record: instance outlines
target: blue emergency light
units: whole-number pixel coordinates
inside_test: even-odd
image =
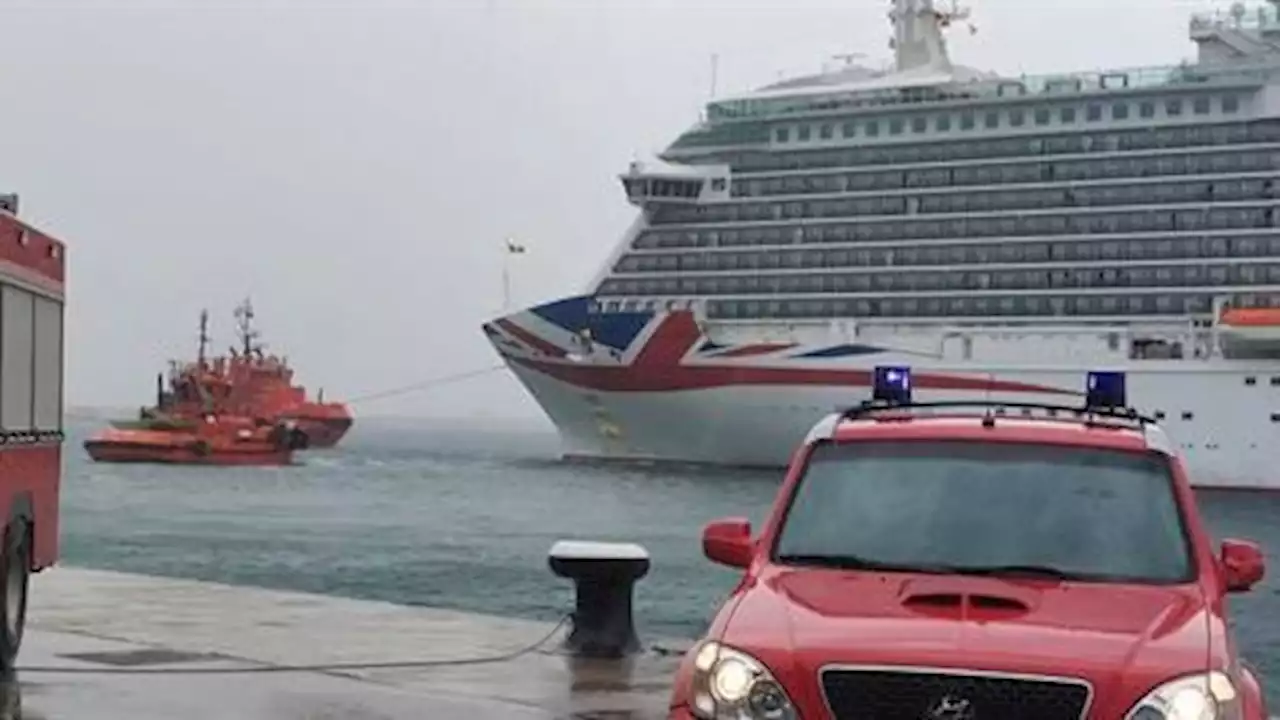
[[[912,396],[912,382],[909,368],[903,367],[878,366],[874,369],[873,380],[873,400],[898,404],[906,404],[911,402]]]
[[[1125,372],[1089,372],[1087,376],[1086,399],[1086,406],[1090,408],[1103,409],[1123,409],[1127,407]]]

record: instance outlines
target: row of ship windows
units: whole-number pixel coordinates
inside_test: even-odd
[[[679,277],[633,279],[611,278],[601,283],[597,294],[603,296],[686,294],[704,296],[747,294],[936,292],[940,291],[1037,290],[1065,288],[1179,287],[1280,285],[1280,264],[1255,263],[1239,265],[1196,265],[1084,268],[1042,270],[897,272],[846,274],[811,274]]]
[[[950,142],[901,144],[784,152],[734,151],[713,153],[707,157],[717,162],[730,165],[735,173],[766,172],[875,165],[891,165],[1086,153],[1124,152],[1198,146],[1218,146],[1247,143],[1262,143],[1280,140],[1280,122],[1268,120],[1242,123],[1151,128],[1083,134],[1008,137],[997,139],[967,138]]]
[[[684,206],[660,206],[651,213],[650,220],[656,225],[745,222],[810,218],[833,218],[859,216],[919,215],[1009,211],[1052,208],[1162,205],[1260,200],[1276,198],[1275,181],[1268,179],[1238,179],[1215,181],[1167,181],[1091,187],[1069,187],[862,198]]]
[[[1226,95],[1197,94],[1162,99],[1133,97],[1109,101],[1071,102],[1063,100],[1031,108],[1021,105],[970,107],[927,114],[920,113],[834,118],[789,124],[739,123],[717,123],[683,134],[675,143],[674,148],[717,147],[766,144],[772,140],[775,146],[793,143],[838,144],[861,138],[871,141],[894,141],[904,135],[944,135],[955,132],[954,137],[981,131],[1021,130],[1030,127],[1071,127],[1081,123],[1150,123],[1160,120],[1170,122],[1206,120],[1216,112],[1222,116],[1234,116],[1242,111],[1241,95],[1233,93]],[[718,113],[712,108],[712,120],[735,117],[732,113]]]
[[[998,164],[971,166],[815,174],[762,178],[737,179],[731,184],[734,197],[757,197],[783,195],[819,194],[1025,183],[1067,182],[1135,177],[1155,177],[1204,174],[1223,174],[1264,171],[1280,167],[1280,153],[1253,150],[1249,151],[1114,157],[1069,161]]]
[[[630,254],[623,257],[614,267],[616,273],[682,272],[715,272],[764,269],[817,269],[824,268],[994,264],[1224,258],[1280,257],[1280,235],[1230,237],[1172,237],[1157,235],[1125,240],[934,245],[857,249],[759,251],[751,252],[694,252],[659,254]]]
[[[1128,212],[1007,215],[1003,217],[973,217],[942,220],[890,220],[826,226],[821,232],[822,242],[868,242],[959,238],[1110,234],[1125,233],[1224,230],[1271,227],[1276,226],[1277,214],[1269,207],[1240,208],[1216,207],[1173,211],[1134,211]],[[685,247],[720,247],[791,244],[809,241],[812,227],[798,224],[788,227],[722,229],[699,232],[642,233],[632,244],[638,250]]]
[[[1107,317],[1137,315],[1165,315],[1170,316],[1203,315],[1212,312],[1214,295],[1200,293],[1158,295],[1022,296],[988,297],[853,299],[759,300],[713,300],[706,303],[707,317],[715,319],[789,318],[796,319],[914,317]],[[660,307],[658,301],[623,301],[619,309],[640,309],[653,302],[652,310]],[[1280,306],[1276,298],[1256,297],[1251,306]],[[635,303],[631,308],[627,308],[627,302]]]
[[[1237,114],[1241,108],[1240,96],[1228,95],[1217,98],[1203,95],[1193,98],[1171,98],[1160,102],[1149,100],[1137,102],[1127,101],[1036,108],[1030,111],[1022,107],[977,112],[971,111],[907,117],[877,118],[862,121],[850,120],[839,123],[824,123],[777,127],[774,131],[774,141],[778,143],[824,141],[862,137],[900,136],[908,132],[918,135],[982,129],[1022,128],[1032,124],[1043,127],[1055,124],[1070,125],[1080,122],[1128,121],[1133,119],[1182,118],[1187,110],[1198,116],[1209,116],[1215,108],[1224,114]]]

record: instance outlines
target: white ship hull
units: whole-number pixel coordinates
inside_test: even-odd
[[[1130,404],[1146,414],[1156,415],[1187,461],[1197,487],[1280,490],[1280,362],[1209,359],[1123,361],[1065,365],[968,362],[952,362],[873,346],[752,344],[726,346],[710,342],[687,311],[623,317],[623,332],[609,315],[586,320],[583,297],[507,317],[484,327],[492,342],[560,431],[566,457],[606,460],[663,461],[739,466],[782,467],[813,424],[826,413],[867,400],[870,371],[877,365],[911,365],[916,376],[916,395],[920,400],[986,399],[1079,406],[1087,370],[1127,371]],[[584,326],[605,331],[614,341],[595,332],[592,341],[582,341]]]

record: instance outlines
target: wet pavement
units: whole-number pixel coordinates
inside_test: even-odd
[[[62,567],[34,578],[29,622],[17,683],[0,681],[0,720],[559,720],[663,720],[671,681],[682,647],[667,643],[668,653],[648,652],[627,662],[577,661],[558,652],[565,633],[551,624],[384,603]],[[545,640],[540,649],[492,663],[372,669],[319,669],[279,672],[282,666],[420,661],[433,662],[505,656]],[[221,670],[225,674],[195,674],[196,669]]]
[[[19,664],[22,720],[172,720],[342,720],[474,719],[653,720],[662,719],[678,654],[646,653],[627,662],[577,661],[558,652],[562,629],[539,649],[512,659],[483,664],[274,672],[280,666],[418,661],[434,662],[503,656],[536,644],[556,629],[551,624],[381,603],[60,567],[34,578],[28,632]],[[189,669],[225,669],[237,674],[191,674]]]

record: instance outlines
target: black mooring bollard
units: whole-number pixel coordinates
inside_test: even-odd
[[[647,550],[640,545],[593,542],[561,541],[554,544],[549,553],[549,566],[556,575],[573,580],[576,586],[576,601],[571,632],[565,644],[566,649],[577,656],[596,658],[622,658],[641,649],[633,617],[633,591],[636,581],[648,574],[650,559]]]

